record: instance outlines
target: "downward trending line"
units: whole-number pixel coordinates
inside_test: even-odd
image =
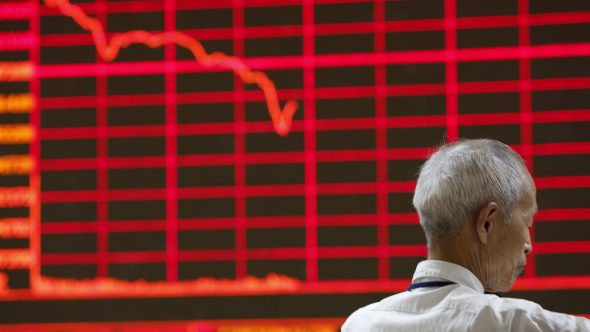
[[[200,64],[208,67],[217,66],[230,69],[247,84],[257,84],[264,94],[269,114],[275,131],[281,136],[285,136],[290,132],[293,116],[297,109],[297,102],[289,99],[282,110],[279,104],[276,88],[274,84],[265,73],[251,70],[240,58],[229,56],[221,52],[207,53],[201,42],[181,32],[171,31],[155,34],[142,30],[135,30],[124,33],[116,33],[108,42],[102,24],[96,19],[88,16],[79,6],[73,5],[67,0],[43,0],[49,8],[58,8],[63,15],[70,17],[81,27],[90,32],[96,45],[97,52],[102,59],[110,62],[116,58],[121,48],[125,48],[135,43],[143,44],[151,48],[156,48],[168,44],[176,44],[189,50]]]

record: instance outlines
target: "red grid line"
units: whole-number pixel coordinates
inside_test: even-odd
[[[234,143],[235,185],[234,183],[236,233],[235,234],[236,257],[235,261],[236,265],[236,278],[242,278],[247,276],[247,258],[246,219],[245,150],[245,135],[244,131],[245,113],[245,100],[244,85],[241,79],[235,76],[234,81]],[[238,29],[233,29],[233,45],[235,57],[244,57],[244,35],[241,29],[244,25],[244,0],[233,0],[233,27]]]
[[[41,223],[40,228],[42,234],[70,234],[91,233],[95,233],[98,229],[97,222],[77,222],[73,221],[71,222],[59,222],[45,223]]]
[[[458,92],[467,94],[472,93],[479,93],[486,92],[490,93],[495,92],[505,92],[518,91],[519,87],[519,80],[514,80],[512,81],[503,81],[481,82],[458,82]]]
[[[538,255],[547,254],[560,254],[583,253],[588,253],[590,250],[590,241],[572,241],[570,242],[537,242],[533,248],[534,252]]]
[[[590,121],[589,115],[590,109],[580,109],[576,110],[568,109],[566,110],[562,110],[544,111],[540,113],[532,113],[532,123],[543,123],[566,122]]]
[[[165,199],[166,195],[166,189],[138,189],[116,190],[111,190],[104,188],[104,194],[94,190],[59,191],[46,191],[41,193],[41,198],[44,203],[65,202],[73,202],[96,201],[100,209],[101,204],[107,204],[108,201],[119,200],[135,200],[158,199]],[[107,213],[103,217],[99,212],[98,216],[99,216],[98,220],[107,220]]]
[[[317,162],[323,162],[375,160],[377,153],[373,150],[347,150],[345,151],[317,151]],[[266,153],[248,153],[246,163],[251,164],[286,163],[295,163],[304,162],[304,152],[270,152]],[[179,157],[179,166],[186,166],[232,165],[233,154],[213,154],[211,155],[201,155],[183,156]],[[82,158],[80,159],[63,159],[41,160],[41,169],[46,170],[91,169],[97,164],[95,158]],[[160,167],[166,164],[164,157],[120,157],[109,159],[111,168]],[[432,149],[430,148],[396,148],[387,150],[388,159],[424,159],[428,156]]]
[[[463,61],[480,61],[511,60],[525,58],[533,59],[578,56],[590,56],[590,43],[576,43],[574,44],[563,44],[507,46],[467,49],[458,49],[453,52],[449,50],[425,50],[372,53],[328,54],[314,56],[317,68],[357,66],[445,62],[445,60]],[[39,67],[41,78],[76,77],[95,76],[101,73],[106,73],[110,75],[124,75],[165,73],[168,69],[160,62],[148,61],[137,61],[128,63],[111,63],[102,65],[90,64],[44,65]],[[255,57],[243,59],[244,64],[255,69],[281,69],[300,68],[305,65],[305,56],[295,56],[267,57]],[[219,68],[207,68],[195,61],[184,60],[176,61],[178,73],[212,71],[223,71]]]
[[[34,289],[36,283],[41,275],[41,237],[42,231],[39,220],[41,219],[41,201],[40,197],[41,187],[41,164],[38,162],[41,158],[41,140],[35,139],[30,144],[30,155],[36,162],[33,163],[33,169],[29,178],[31,190],[35,193],[35,200],[31,204],[29,213],[30,225],[30,233],[29,246],[34,262],[29,270],[30,289]],[[33,44],[29,52],[30,60],[35,66],[32,79],[29,82],[30,91],[37,101],[40,99],[40,80],[38,66],[40,62],[40,26],[39,3],[35,1],[31,3],[31,14],[29,17],[29,30],[33,35]],[[40,104],[35,102],[31,111],[30,120],[31,125],[38,130],[41,127]]]
[[[94,233],[98,230],[97,222],[79,221],[69,221],[65,222],[53,222],[41,224],[41,234],[67,234],[90,233]],[[166,224],[165,220],[132,220],[128,221],[113,221],[109,222],[109,233],[120,232],[147,231],[162,231],[166,230]],[[183,231],[190,230],[229,229],[234,229],[235,223],[234,218],[203,218],[201,219],[180,219],[178,229]],[[304,222],[302,217],[248,217],[248,227],[261,228],[292,227],[304,227]]]
[[[378,251],[378,246],[355,246],[351,247],[322,247],[318,248],[318,258],[326,259],[343,258],[354,258],[375,257]],[[109,252],[109,261],[112,263],[152,263],[165,262],[166,256],[164,251],[137,251],[135,252]],[[249,249],[247,252],[247,259],[272,259],[276,260],[289,259],[302,259],[306,257],[306,247],[299,248],[279,248]],[[60,265],[87,264],[97,262],[97,253],[44,253],[41,258],[44,265]],[[213,250],[179,250],[179,261],[206,261],[231,260],[235,258],[235,253],[234,249],[217,249]],[[405,245],[403,246],[389,246],[388,250],[393,257],[424,256],[426,252],[425,245]]]
[[[518,278],[514,285],[513,290],[517,291],[522,290],[550,290],[573,289],[587,289],[590,284],[590,277],[584,276],[559,276],[555,277],[546,277],[524,278]]]
[[[303,25],[282,25],[274,27],[239,27],[217,28],[188,29],[183,32],[199,37],[199,39],[232,39],[232,30],[238,30],[247,38],[284,37],[295,37],[303,35]],[[485,16],[483,17],[457,17],[457,29],[465,29],[512,27],[518,27],[518,16]],[[565,12],[563,13],[551,13],[531,14],[530,26],[542,25],[586,23],[590,21],[590,12]],[[443,30],[445,26],[444,18],[438,19],[421,19],[409,21],[385,21],[385,32],[432,31]],[[358,34],[356,33],[368,34],[374,32],[373,22],[352,22],[350,23],[337,23],[317,24],[315,35]],[[76,42],[75,38],[84,36],[76,33],[59,35],[42,35],[42,46],[51,45],[78,44],[93,44],[90,38],[86,37]],[[144,9],[136,4],[132,7],[126,8],[116,3],[109,3],[108,6],[118,6],[118,8],[108,9],[109,13],[124,12],[128,13],[136,10],[142,12],[157,12],[163,5],[149,1]],[[49,8],[43,8],[42,12],[43,16],[56,16],[61,14],[56,10]],[[88,14],[94,13],[93,6],[78,4]],[[160,8],[149,8],[154,5]]]
[[[530,80],[530,89],[534,91],[551,90],[579,89],[584,89],[589,87],[590,83],[590,79],[585,77],[579,77],[575,78],[568,78],[550,79],[534,80]]]
[[[100,255],[96,253],[56,253],[48,254],[44,253],[41,257],[43,265],[68,265],[79,264],[83,265],[92,264],[100,264]],[[153,263],[164,262],[166,257],[165,252],[155,251],[139,251],[137,252],[112,252],[107,254],[110,263]]]
[[[306,249],[305,253],[306,265],[306,281],[312,283],[317,281],[318,277],[318,252],[317,217],[317,177],[316,132],[317,128],[315,106],[315,100],[320,96],[316,94],[315,70],[317,57],[315,54],[315,27],[314,22],[315,18],[314,5],[314,1],[310,0],[303,0],[303,49],[305,66],[303,75],[304,93],[304,112],[305,180],[305,223]]]
[[[109,259],[108,250],[108,205],[107,200],[109,199],[108,192],[108,170],[110,163],[108,156],[108,142],[104,134],[109,131],[107,110],[108,104],[107,98],[108,94],[107,79],[105,75],[97,75],[96,80],[96,131],[98,135],[96,143],[97,147],[96,169],[97,171],[97,188],[94,199],[97,201],[97,265],[98,277],[108,277],[108,271]],[[99,0],[94,4],[99,10],[96,18],[104,27],[107,19],[103,8],[106,6],[106,0]],[[100,57],[96,58],[97,63],[102,63],[105,61]],[[44,203],[43,197],[45,193],[40,194]]]
[[[530,173],[534,175],[533,162],[532,146],[533,140],[532,126],[531,87],[531,66],[530,59],[521,58],[519,60],[520,116],[521,154],[526,163]],[[519,45],[530,45],[530,39],[529,0],[518,0]],[[536,276],[536,263],[535,256],[536,252],[532,252],[532,259],[529,259],[524,272],[527,277],[532,277]],[[534,225],[529,233],[532,247],[536,247]],[[539,189],[539,181],[536,182]]]
[[[392,245],[389,247],[390,255],[393,257],[427,257],[427,249],[426,244],[418,244],[416,245]]]
[[[351,194],[358,194],[375,193],[379,194],[396,193],[412,193],[415,188],[415,181],[389,181],[385,179],[382,183],[382,188],[377,182],[356,182],[316,183],[316,193],[320,195]],[[250,185],[242,191],[243,197],[288,196],[306,194],[306,184],[292,184],[290,185]],[[590,188],[590,176],[556,176],[552,177],[543,177],[535,178],[535,183],[538,189],[571,188]],[[167,199],[167,189],[114,189],[108,190],[109,201],[142,200]],[[216,187],[202,187],[178,188],[178,198],[210,198],[233,197],[236,190],[230,186],[218,186]],[[62,191],[50,191],[42,192],[41,197],[42,201],[46,203],[76,201],[90,201],[97,200],[97,193],[92,190],[64,190]]]
[[[167,255],[165,251],[140,251],[136,252],[115,252],[117,253],[109,252],[109,263],[113,264],[120,263],[126,264],[141,263],[149,263],[153,262],[157,263],[162,262],[166,262]]]
[[[317,194],[325,195],[346,194],[362,194],[379,193],[378,186],[373,182],[359,183],[317,184]],[[166,189],[127,189],[123,190],[108,190],[109,201],[160,200],[166,199]],[[243,193],[249,197],[261,197],[277,195],[286,196],[305,195],[305,185],[300,185],[272,185],[250,186]],[[96,192],[89,190],[80,190],[78,191],[62,191],[42,192],[41,197],[42,201],[46,203],[98,201]],[[232,197],[235,193],[231,187],[200,187],[196,188],[179,188],[178,193],[178,198],[186,199],[211,198],[223,198]],[[588,177],[553,177],[549,178],[536,180],[539,189],[564,188],[585,188],[589,187]],[[401,182],[385,182],[386,192],[397,193],[412,193],[415,187],[415,181],[403,181]],[[559,185],[563,181],[565,185]]]
[[[102,139],[106,138],[129,137],[137,137],[164,136],[166,133],[166,129],[165,125],[151,125],[147,126],[131,126],[111,127],[102,129],[99,127],[84,127],[52,128],[40,129],[39,132],[41,139],[46,140],[80,139],[93,138],[97,138]]]
[[[542,155],[550,155],[573,154],[586,154],[590,153],[590,146],[585,142],[569,142],[567,143],[553,143],[537,144],[533,145],[533,153],[535,156]]]
[[[388,180],[387,141],[387,129],[386,88],[387,80],[385,66],[381,65],[375,67],[375,93],[376,97],[375,116],[377,161],[377,202],[378,228],[377,232],[379,249],[378,256],[378,276],[379,280],[387,280],[389,276],[390,265],[387,253],[387,246],[389,242],[388,221],[388,193],[386,184]],[[373,4],[374,6],[374,27],[375,33],[374,48],[377,53],[382,53],[386,51],[385,26],[385,1],[381,0],[375,0]]]
[[[315,284],[306,284],[297,289],[298,293],[311,294],[328,294],[343,293],[348,294],[374,292],[393,293],[404,291],[412,281],[407,278],[398,278],[376,283],[364,280],[328,281]],[[512,290],[524,291],[547,290],[569,290],[586,289],[590,282],[590,278],[583,276],[559,276],[555,277],[518,278]],[[36,298],[29,293],[17,290],[13,290],[10,294],[2,297],[0,301],[24,301]],[[293,288],[284,290],[279,289],[248,291],[247,294],[254,295],[266,295],[293,294]],[[97,328],[95,324],[81,323],[53,324],[56,329],[67,327],[86,327]],[[135,297],[146,298],[163,297],[170,296],[164,292],[134,293]],[[64,300],[63,294],[42,294],[44,300]],[[25,328],[29,331],[38,328],[38,324],[10,324],[15,328]],[[229,323],[234,326],[244,322],[238,320],[216,320],[215,324],[221,325]],[[248,319],[249,324],[259,323],[278,322],[278,320],[257,319],[253,320]],[[299,323],[307,321],[325,322],[323,318],[313,319],[298,319],[287,322],[291,324],[296,321]],[[336,326],[340,326],[345,318],[328,318]],[[129,294],[123,293],[121,294],[108,294],[112,298],[128,298]],[[234,290],[222,293],[226,295],[238,295],[242,293]],[[578,316],[590,318],[590,314],[575,313]],[[69,295],[65,299],[75,299],[81,296]],[[119,327],[120,324],[109,323],[109,326]],[[150,322],[150,327],[159,326],[153,322]],[[283,325],[287,319],[281,318],[280,321]],[[209,292],[204,293],[209,296],[214,295]],[[168,320],[167,323],[175,323]],[[211,325],[206,325],[208,329]]]
[[[178,132],[176,110],[176,75],[172,73],[175,71],[176,45],[165,44],[165,65],[167,69],[165,75],[166,125],[166,281],[173,282],[178,280],[178,244],[177,185],[177,138]],[[176,29],[176,14],[175,1],[165,1],[164,8],[165,31],[170,34]]]
[[[569,154],[590,154],[590,147],[582,142],[571,142],[569,143],[556,143],[536,144],[532,145],[532,152],[534,156]],[[293,163],[299,163],[304,162],[304,152],[270,152],[268,153],[247,153],[246,164]],[[348,150],[344,151],[317,151],[317,162],[323,162],[376,160],[377,155],[375,150]],[[50,159],[40,160],[40,169],[45,171],[56,170],[73,170],[94,169],[97,162],[95,158],[82,158],[78,159]],[[108,159],[111,169],[123,168],[163,167],[165,163],[165,157],[120,157]],[[179,166],[199,166],[222,165],[232,165],[233,154],[220,154],[218,155],[183,156],[179,157]],[[424,159],[435,150],[425,147],[423,148],[391,148],[387,150],[387,158],[391,160]],[[514,144],[513,148],[520,152],[520,146]]]
[[[455,141],[459,135],[458,112],[458,81],[457,62],[455,53],[457,46],[457,36],[456,31],[457,27],[456,16],[456,0],[445,0],[444,5],[445,17],[444,21],[445,25],[445,50],[449,55],[445,62],[445,74],[446,80],[445,84],[446,106],[446,135],[447,142]]]
[[[34,40],[36,40],[36,36],[33,35],[29,32],[24,33],[16,32],[0,32],[0,51],[29,51],[34,45]]]
[[[497,81],[495,82],[461,82],[457,83],[458,93],[519,92],[519,81]],[[445,84],[408,84],[406,85],[390,85],[386,87],[386,96],[432,95],[445,94]],[[318,99],[334,99],[362,97],[374,97],[374,88],[369,86],[361,87],[325,88],[317,88],[316,95]],[[531,81],[531,90],[534,91],[590,88],[590,80],[583,78],[574,78],[561,81],[553,79]],[[54,108],[60,108],[93,107],[97,102],[97,97],[71,97],[70,101],[67,97],[46,97],[41,99],[45,111]],[[145,95],[108,96],[109,106],[135,106],[164,104],[164,95],[155,94]],[[178,94],[177,103],[182,104],[195,103],[199,104],[206,103],[222,103],[233,97],[233,92],[198,92]],[[264,101],[263,95],[256,91],[244,91],[246,102],[259,102]],[[286,97],[296,97],[304,94],[304,89],[292,89],[288,92],[279,89],[280,93]],[[144,99],[139,101],[134,99]]]
[[[107,3],[107,5],[98,7],[93,3],[81,3],[77,5],[88,14],[100,14],[105,15],[108,13],[119,13],[138,12],[163,11],[165,6],[164,3],[153,1],[124,1],[126,2],[111,3]],[[61,14],[58,8],[44,6],[39,13],[43,16],[58,16]]]
[[[58,254],[54,254],[42,253],[40,259],[41,265],[45,266],[48,265],[55,265],[94,264],[98,264],[98,253],[76,253]]]
[[[359,226],[378,225],[377,214],[352,214],[350,215],[319,215],[317,223],[319,227],[332,226]],[[41,224],[41,233],[46,234],[62,234],[93,233],[97,230],[96,222],[54,222]],[[248,228],[305,227],[305,217],[291,216],[275,216],[273,217],[248,217]],[[201,219],[182,219],[179,225],[179,230],[200,230],[223,229],[234,229],[234,218],[203,218]],[[559,220],[567,221],[572,220],[585,220],[590,218],[590,213],[588,209],[552,209],[548,210],[541,210],[535,217],[535,222],[543,222]],[[134,220],[132,221],[118,221],[109,223],[109,232],[150,231],[165,230],[165,220]],[[416,213],[388,213],[389,225],[418,225],[418,217]]]
[[[43,234],[63,234],[92,233],[97,230],[97,223],[85,221],[69,221],[65,222],[47,222],[41,224],[41,229]],[[305,227],[305,216],[273,216],[271,217],[248,217],[247,224],[247,228],[269,228],[292,227]],[[181,231],[192,230],[234,229],[235,223],[233,216],[226,218],[210,218],[188,219],[180,219],[178,227]],[[109,222],[109,232],[150,231],[165,230],[165,220],[132,220],[130,221],[115,221]],[[318,225],[322,226],[347,225],[375,225],[377,220],[375,215],[339,215],[335,216],[318,216]],[[408,223],[417,223],[417,219],[413,220],[403,214],[389,214],[388,217],[394,216],[394,221],[400,221]]]
[[[516,113],[457,114],[458,122],[461,126],[477,125],[520,124],[526,122],[530,124],[535,123],[549,123],[590,121],[590,110],[560,110],[533,113],[530,110],[524,119],[522,112]],[[445,126],[446,120],[445,115],[433,115],[429,116],[391,116],[376,122],[374,118],[324,119],[316,120],[316,129],[321,131],[334,130],[377,129],[384,125],[379,121],[386,121],[387,128],[408,128],[441,127]],[[97,129],[84,127],[55,128],[41,129],[39,133],[41,138],[45,140],[103,138],[148,137],[160,137],[166,135],[166,125],[138,125],[136,126],[122,126],[112,127],[102,132]],[[233,122],[223,123],[199,124],[177,125],[177,132],[180,136],[191,135],[234,134],[234,126]],[[274,132],[273,126],[267,121],[245,122],[242,129],[246,134],[259,133],[270,133]],[[304,121],[297,120],[293,123],[292,132],[298,132],[303,131]]]
[[[23,20],[27,20],[32,21],[37,11],[32,3],[4,3],[0,4],[0,19]],[[31,29],[28,31],[34,33],[39,30],[34,30],[31,25]],[[38,39],[32,42],[34,43],[38,43]]]
[[[548,209],[539,211],[535,217],[535,221],[545,221],[568,220],[590,220],[590,208],[578,208],[576,209]]]
[[[179,251],[179,262],[204,261],[217,261],[221,260],[230,261],[236,259],[236,255],[235,250],[231,249],[227,250],[201,250]]]
[[[550,13],[530,14],[528,15],[530,24],[530,26],[541,25],[569,24],[582,23],[586,23],[590,22],[590,12],[562,12],[558,13]]]
[[[166,231],[167,235],[169,231],[168,224],[168,220],[163,221],[161,220],[141,220],[139,221],[127,221],[123,222],[117,221],[113,221],[109,222],[109,233],[128,232],[138,232],[161,231]],[[166,262],[169,262],[168,258],[166,258]],[[178,258],[175,255],[174,259]],[[168,254],[165,255],[168,257]]]
[[[71,158],[64,159],[60,158],[58,159],[43,159],[39,160],[40,168],[45,171],[56,170],[81,169],[92,169],[96,168],[97,162],[96,158],[85,158],[69,159]],[[140,167],[161,166],[165,165],[165,157],[161,156],[156,157],[137,157],[115,158],[110,158],[109,165],[112,168],[129,168]]]
[[[178,188],[178,194],[179,198],[212,198],[231,197],[235,197],[237,188],[235,186],[227,187],[211,187],[189,188]],[[242,185],[239,190],[240,190],[241,190],[240,194],[242,199],[245,197],[247,189]],[[285,187],[283,192],[291,192],[293,188]]]
[[[551,177],[535,177],[535,183],[538,189],[563,188],[590,188],[590,176],[555,176]]]
[[[317,227],[336,226],[375,226],[379,224],[377,214],[349,214],[347,215],[319,215],[317,219]],[[85,221],[70,221],[66,222],[41,223],[41,234],[63,234],[94,233],[97,229],[97,223]],[[270,228],[293,227],[305,227],[305,216],[274,216],[272,217],[248,217],[247,228]],[[535,217],[535,222],[585,220],[590,218],[590,209],[582,208],[578,209],[554,209],[540,210]],[[234,218],[201,218],[199,219],[181,219],[179,223],[179,231],[191,230],[233,229],[235,225]],[[115,221],[109,222],[109,233],[118,232],[145,231],[156,231],[165,229],[165,220],[132,220],[130,221]],[[418,225],[419,221],[417,213],[387,213],[388,225]]]
[[[162,7],[162,4],[154,3],[152,1],[121,1],[123,2],[111,3],[105,8],[110,12],[120,12],[147,11],[142,9],[144,5],[151,10],[157,9]],[[178,10],[214,9],[233,8],[233,0],[218,0],[213,2],[189,1],[184,1],[178,0],[176,6]],[[269,0],[249,0],[244,3],[244,7],[248,8],[253,7],[282,6],[301,5],[302,0],[283,0],[280,2]],[[89,4],[79,4],[83,9],[89,13],[95,13],[99,9],[94,8]],[[49,8],[45,8],[42,14],[49,15],[54,15],[58,13],[54,10]],[[316,3],[329,3],[334,1],[326,0],[321,0]],[[350,0],[344,0],[338,2],[350,2]],[[366,0],[356,1],[354,2],[361,2]]]
[[[197,218],[185,219],[179,219],[179,230],[188,230],[223,229],[235,229],[235,221],[233,217],[228,218],[203,218],[195,219]]]
[[[267,248],[263,249],[248,249],[248,259],[257,260],[267,260],[272,259],[277,260],[300,259],[306,257],[306,248]]]
[[[336,247],[319,247],[317,255],[318,259],[364,258],[377,257],[381,246],[338,246]],[[296,247],[294,248],[264,248],[256,249],[250,248],[247,252],[247,259],[253,259],[257,260],[264,259],[280,260],[287,259],[301,259],[306,257],[306,247]],[[166,255],[165,251],[134,251],[132,252],[109,252],[109,261],[113,263],[166,262]],[[548,242],[538,243],[535,249],[540,254],[565,254],[586,253],[590,248],[590,241],[579,241],[577,242]],[[179,250],[179,261],[204,261],[229,260],[235,257],[233,249],[217,249],[213,250]],[[97,261],[97,253],[47,253],[42,255],[43,264],[49,265],[72,264],[86,264]],[[386,249],[391,257],[426,257],[427,249],[425,244],[416,244],[414,245],[389,245]]]
[[[274,216],[270,217],[248,217],[248,228],[269,228],[292,227],[306,227],[306,221],[305,216]]]
[[[347,226],[370,225],[377,225],[377,216],[374,214],[351,214],[349,215],[318,215],[317,220],[317,226]],[[270,228],[293,227],[305,227],[305,216],[288,216],[254,217],[249,216],[247,222],[248,228]],[[233,217],[226,218],[211,218],[189,219],[180,219],[179,230],[200,230],[223,229],[233,229],[235,225]],[[164,222],[161,220],[134,220],[132,221],[118,221],[110,222],[110,232],[140,231],[143,230],[158,230]],[[42,224],[43,232],[54,233],[72,233],[78,230],[84,233],[93,231],[96,227],[94,223],[90,222],[53,222]],[[418,218],[416,213],[388,213],[387,216],[390,224],[418,224]],[[147,224],[144,228],[140,225]]]
[[[150,11],[162,9],[162,4],[151,1],[121,1],[108,4],[105,8],[109,13],[143,11]],[[178,10],[218,9],[232,8],[232,0],[220,0],[212,2],[203,2],[197,1],[180,0],[175,4]],[[276,7],[285,6],[302,5],[303,0],[283,0],[279,2],[272,0],[248,0],[243,6],[247,8],[256,7],[265,7],[269,6]],[[563,13],[550,13],[532,14],[536,17],[539,17],[542,23],[536,22],[534,24],[557,24],[563,21],[569,22],[572,19],[568,17],[562,20],[553,20],[545,21],[544,17],[559,17],[559,15],[572,15],[576,18],[576,12],[569,13],[565,12]],[[485,16],[481,17],[468,17],[458,18],[459,21],[473,22],[473,24],[477,24],[478,19],[494,22],[498,20],[498,24],[514,16],[498,16],[488,17]],[[374,0],[316,0],[316,4],[368,3]],[[42,16],[59,14],[55,9],[43,7],[40,12]],[[89,13],[95,13],[100,10],[89,4],[82,4],[79,6]],[[584,12],[579,13],[584,16]],[[406,21],[410,23],[415,21]]]

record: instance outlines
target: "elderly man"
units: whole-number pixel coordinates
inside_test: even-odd
[[[545,310],[537,304],[525,300],[499,297],[488,293],[499,293],[509,291],[517,276],[522,273],[526,263],[526,254],[531,251],[529,229],[532,225],[532,218],[537,209],[534,183],[521,157],[505,144],[493,140],[481,139],[477,140],[464,140],[443,146],[426,161],[419,175],[413,201],[428,243],[428,259],[418,264],[408,291],[400,293],[360,309],[351,315],[342,327],[342,331],[567,331],[590,331],[590,320]]]

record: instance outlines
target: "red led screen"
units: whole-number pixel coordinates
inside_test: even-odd
[[[551,303],[549,292],[590,291],[590,7],[587,1],[503,0],[488,4],[467,0],[365,1],[309,0],[135,1],[83,1],[47,0],[0,3],[0,244],[0,284],[6,299],[126,297],[279,294],[393,293],[402,290],[427,249],[411,200],[419,165],[438,144],[459,138],[488,137],[504,141],[522,154],[536,180],[539,208],[533,232],[533,254],[515,289]],[[588,300],[575,306],[553,308],[579,314],[590,313]],[[345,317],[325,312],[318,317]]]

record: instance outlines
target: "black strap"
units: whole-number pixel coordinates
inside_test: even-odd
[[[447,281],[429,281],[425,282],[422,282],[414,283],[409,286],[407,290],[410,291],[414,289],[428,287],[441,287],[456,284],[455,282]]]

